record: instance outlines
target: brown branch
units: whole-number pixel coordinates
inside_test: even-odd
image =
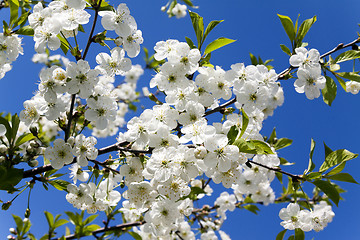
[[[93,236],[95,234],[107,232],[109,231],[120,230],[127,229],[125,228],[131,227],[143,225],[146,222],[144,221],[139,221],[141,222],[125,223],[110,227],[105,227],[101,228],[92,232]],[[76,234],[72,234],[72,235],[65,236],[65,239],[79,239],[82,237],[87,237],[85,236],[76,236]],[[62,238],[55,238],[51,240],[59,240]],[[63,237],[62,239],[64,239]]]
[[[228,106],[230,106],[230,105],[235,103],[236,102],[236,98],[233,99],[213,109],[206,112],[205,111],[204,117],[216,112],[218,112],[222,110]]]
[[[336,46],[336,47],[331,50],[320,56],[320,59],[324,58],[337,51],[341,50],[345,48],[350,47],[360,42],[360,37],[356,38],[358,39],[353,40],[353,41],[346,44],[341,43]],[[289,66],[288,68],[284,70],[280,73],[278,75],[278,80],[284,79],[292,70],[297,68],[298,67]]]
[[[270,167],[260,163],[256,162],[252,160],[248,159],[247,162],[248,163],[257,165],[272,171],[278,172],[286,175],[291,177],[293,181],[297,181],[301,180],[305,181],[305,179],[300,175],[295,175],[284,171],[278,168],[276,168]]]

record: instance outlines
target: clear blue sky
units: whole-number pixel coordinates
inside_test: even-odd
[[[208,37],[208,42],[222,36],[238,40],[237,41],[213,53],[211,62],[228,70],[231,64],[242,62],[250,65],[249,52],[260,56],[264,59],[274,59],[273,65],[278,73],[289,66],[288,56],[281,51],[279,44],[289,45],[289,41],[276,14],[288,15],[295,20],[299,13],[301,21],[316,15],[318,19],[304,40],[309,43],[309,48],[317,48],[321,54],[333,48],[339,43],[347,43],[356,38],[360,19],[360,2],[355,0],[299,1],[278,0],[274,1],[250,1],[228,0],[221,1],[209,0],[205,1],[197,0],[194,5],[199,5],[199,9],[194,10],[204,17],[205,25],[212,20],[225,20]],[[280,151],[278,155],[292,162],[296,162],[296,166],[286,167],[289,172],[301,174],[307,166],[311,137],[317,142],[314,159],[316,165],[320,166],[324,156],[323,141],[334,150],[344,148],[356,153],[360,153],[360,146],[358,138],[360,131],[358,120],[360,116],[359,107],[359,96],[345,93],[338,84],[338,95],[331,108],[322,102],[321,98],[311,101],[306,99],[305,95],[296,93],[293,86],[294,79],[281,82],[285,93],[285,103],[276,110],[273,117],[269,117],[264,123],[262,135],[269,135],[275,126],[278,136],[293,139],[293,145]],[[157,41],[173,38],[184,42],[186,36],[195,39],[189,16],[183,19],[169,18],[159,10],[167,1],[127,1],[128,7],[135,18],[139,29],[143,31],[144,45],[151,51]],[[0,111],[18,113],[22,110],[22,103],[32,97],[33,92],[37,89],[38,75],[41,66],[32,64],[30,60],[34,52],[32,38],[24,38],[24,56],[20,56],[13,66],[13,70],[0,80]],[[286,205],[270,205],[266,207],[260,207],[261,211],[257,216],[244,210],[237,210],[229,215],[222,229],[234,239],[275,239],[276,234],[282,230],[277,212]],[[342,194],[345,201],[341,201],[338,208],[334,206],[335,217],[332,223],[320,233],[308,233],[306,239],[357,239],[360,235],[359,205],[360,193],[358,185],[341,183],[339,184],[349,192]],[[72,211],[72,206],[65,201],[65,192],[53,191],[44,191],[40,184],[36,184],[32,194],[31,203],[33,227],[31,231],[39,237],[47,231],[43,211],[47,210],[55,214],[61,213],[67,209]],[[0,211],[0,235],[2,240],[9,234],[8,229],[15,226],[10,214],[24,215],[27,194],[23,194],[7,212]],[[346,165],[345,171],[353,175],[356,180],[360,182],[360,160],[356,159]],[[147,86],[153,73],[148,71],[140,80],[140,86]],[[97,48],[92,47],[88,59],[94,68],[94,57],[97,53]],[[143,51],[133,62],[143,65]],[[7,19],[6,8],[0,11],[0,19]],[[97,145],[100,147],[112,143],[116,140],[111,139]],[[0,199],[9,201],[9,197],[1,191]],[[273,186],[279,196],[279,185],[274,182]],[[121,1],[110,1],[115,4]]]

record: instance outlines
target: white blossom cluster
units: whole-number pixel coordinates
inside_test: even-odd
[[[276,72],[263,66],[245,66],[239,63],[232,66],[231,70],[225,71],[221,68],[199,67],[200,53],[198,49],[190,49],[187,43],[170,40],[158,42],[155,47],[155,59],[159,61],[165,59],[165,63],[160,67],[160,71],[150,80],[150,87],[156,87],[165,93],[165,103],[146,110],[138,117],[132,118],[127,125],[128,131],[119,134],[119,142],[130,142],[133,150],[146,150],[151,149],[152,153],[143,159],[129,155],[126,163],[120,167],[120,174],[125,178],[125,184],[128,188],[124,195],[127,200],[124,206],[129,220],[138,220],[140,215],[145,213],[145,225],[137,230],[140,235],[152,239],[156,237],[163,237],[180,230],[185,225],[183,217],[191,214],[193,202],[186,197],[191,191],[191,186],[198,186],[194,179],[203,174],[227,188],[231,188],[235,191],[231,196],[231,204],[226,200],[218,200],[221,222],[226,219],[225,211],[235,209],[235,202],[242,200],[247,196],[267,204],[273,202],[275,198],[270,182],[275,178],[273,172],[255,167],[249,168],[245,164],[249,158],[270,167],[278,166],[280,162],[277,155],[257,155],[240,153],[237,146],[229,144],[227,134],[232,126],[236,126],[241,132],[243,114],[228,114],[224,122],[209,123],[205,116],[206,110],[217,108],[221,99],[228,100],[235,94],[237,99],[236,107],[246,110],[249,120],[248,128],[244,129],[243,139],[264,140],[260,133],[263,119],[272,113],[274,109],[283,103],[283,90],[276,81]],[[203,238],[212,234],[209,227]],[[211,190],[205,189],[207,194],[211,194]],[[133,212],[129,209],[140,209]],[[227,198],[223,193],[221,198]],[[195,239],[192,237],[183,239]]]
[[[85,0],[61,0],[50,2],[48,6],[44,8],[41,2],[34,6],[32,15],[31,13],[28,18],[30,26],[34,29],[34,33],[35,49],[37,53],[44,53],[47,47],[51,50],[56,50],[60,48],[61,42],[57,35],[60,35],[64,38],[74,37],[78,31],[79,25],[86,24],[89,22],[90,14],[85,11],[85,8],[87,4]]]
[[[285,208],[281,209],[279,213],[279,217],[283,220],[280,224],[286,229],[293,230],[298,227],[304,231],[309,231],[314,230],[318,232],[322,230],[326,227],[328,223],[330,223],[335,215],[330,205],[328,205],[325,201],[321,201],[319,204],[314,205],[314,209],[312,211],[304,210],[300,210],[300,206],[296,203],[291,203]]]
[[[321,75],[320,55],[318,50],[314,49],[308,50],[303,47],[300,47],[295,49],[296,54],[291,56],[289,60],[291,66],[298,67],[297,75],[298,79],[294,82],[295,90],[299,93],[305,93],[306,97],[311,100],[320,96],[320,90],[324,88],[326,83],[325,77]]]
[[[21,39],[15,34],[13,34],[9,36],[5,35],[2,33],[0,33],[0,80],[4,77],[6,73],[12,69],[11,63],[17,59],[19,55],[19,54],[23,54],[23,49],[21,45]]]

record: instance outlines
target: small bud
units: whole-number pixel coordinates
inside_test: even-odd
[[[3,144],[1,144],[0,147],[0,154],[5,154],[7,150],[7,146]]]
[[[123,181],[120,182],[120,187],[123,188],[125,187],[125,182]]]
[[[16,230],[14,229],[16,228],[10,228],[9,231],[11,234],[17,234]]]
[[[36,160],[31,160],[33,161],[29,161],[28,164],[30,167],[34,167],[38,166],[38,163],[40,163]]]
[[[27,220],[30,216],[31,211],[28,207],[25,212],[25,217],[24,222],[26,218]]]
[[[165,12],[166,10],[166,6],[162,6],[161,9],[162,12]]]
[[[33,126],[31,128],[30,126],[30,131],[36,138],[38,135],[38,131],[37,127]]]
[[[68,142],[71,146],[72,148],[74,146],[75,142],[75,141],[74,137],[69,137],[68,141],[67,139],[67,144]]]
[[[8,234],[7,239],[11,240],[15,240],[17,238],[13,237],[15,236],[9,235]]]
[[[2,210],[8,210],[9,208],[12,204],[12,202],[10,201],[7,202],[2,204]]]

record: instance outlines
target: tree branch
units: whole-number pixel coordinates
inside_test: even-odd
[[[230,105],[235,103],[236,102],[236,98],[233,99],[213,109],[206,112],[205,111],[204,117],[216,112],[218,112],[222,110],[228,106],[230,106]]]
[[[343,43],[338,44],[336,47],[331,50],[320,56],[320,59],[324,58],[333,53],[340,50],[345,48],[350,47],[360,42],[360,37],[358,37],[358,38],[344,45]],[[284,70],[280,73],[278,75],[278,80],[284,79],[292,70],[297,68],[298,67],[289,66],[288,68]]]

